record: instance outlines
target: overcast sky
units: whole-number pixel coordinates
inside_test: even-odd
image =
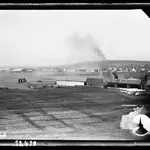
[[[0,60],[0,66],[42,65],[54,65],[68,63],[67,61],[70,56],[70,52],[68,46],[65,41],[67,39],[76,33],[83,37],[89,34],[94,38],[104,54],[107,59],[114,60],[150,60],[150,20],[142,10],[8,10],[10,11],[4,10],[5,11],[0,10],[0,53],[1,51]]]

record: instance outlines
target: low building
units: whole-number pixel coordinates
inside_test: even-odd
[[[86,86],[84,85],[93,86],[103,86],[104,84],[104,82],[102,78],[79,78],[81,79],[74,78],[70,79],[72,78],[68,79],[63,78],[65,79],[61,78],[63,79],[58,79],[56,80],[56,84],[59,86]]]
[[[97,69],[94,69],[94,72],[99,72],[101,70]]]
[[[28,68],[27,72],[33,72],[35,70],[29,69]]]
[[[89,69],[89,72],[95,72],[95,69],[91,69],[93,68]]]
[[[21,69],[14,69],[10,71],[14,72],[21,72],[23,70]]]
[[[80,68],[77,70],[80,72],[86,72],[87,70],[88,69]]]
[[[102,78],[87,78],[86,83],[86,85],[93,86],[103,86],[104,82]]]
[[[57,80],[56,83],[58,86],[84,86],[85,84],[85,82],[84,81],[80,81],[68,80]]]
[[[31,69],[22,69],[22,72],[33,72],[35,70]]]
[[[146,84],[147,86],[147,91],[150,92],[150,80],[148,80]]]

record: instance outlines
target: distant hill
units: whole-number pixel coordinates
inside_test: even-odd
[[[99,61],[88,61],[84,62],[77,63],[73,64],[63,65],[56,66],[59,68],[66,68],[70,69],[77,68],[99,68],[100,65],[105,65],[105,62]],[[116,65],[121,64],[119,65],[128,64],[150,64],[150,61],[141,61],[127,60],[110,60],[107,62],[111,65]]]
[[[112,64],[150,64],[150,61],[142,61],[128,60],[109,60],[109,63]]]
[[[73,69],[74,68],[88,68],[86,67],[91,68],[99,68],[100,65],[104,65],[105,64],[101,62],[103,61],[87,61],[85,62],[81,62],[73,64],[69,64],[63,65],[52,66],[52,67],[65,68]],[[119,65],[126,64],[149,64],[150,66],[150,61],[143,61],[127,60],[108,60],[108,63],[112,65],[121,64]],[[48,67],[49,69],[50,65],[46,65],[48,66],[27,66],[29,67],[25,66],[12,66],[14,67],[10,66],[0,66],[0,68],[13,68],[11,69],[20,68],[26,68],[31,69],[36,67],[39,68],[45,68],[45,67],[47,68]]]
[[[105,65],[104,62],[100,61],[88,61],[84,62],[77,63],[73,64],[63,65],[56,66],[59,68],[66,68],[70,69],[79,68],[99,68],[100,65]]]

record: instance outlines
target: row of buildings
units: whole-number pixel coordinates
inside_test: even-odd
[[[38,70],[40,71],[49,72],[47,71],[56,72],[100,72],[100,69],[98,68],[89,68],[91,69],[85,68],[73,68],[75,69],[69,68],[70,69],[66,68],[45,68]]]
[[[0,70],[2,72],[8,72],[12,73],[25,72],[33,72],[35,70],[33,69],[28,69],[14,68],[15,69],[9,68],[4,68]]]
[[[59,67],[51,68],[46,67],[42,68],[43,67],[39,68],[1,68],[0,71],[3,72],[32,72],[37,70],[39,71],[46,72],[50,72],[48,71],[53,72],[81,72],[85,73],[90,72],[99,72],[101,71],[98,65],[97,66],[93,67],[95,66],[89,67],[88,66],[69,68],[57,68]],[[138,64],[125,64],[121,65],[117,64],[119,65],[115,64],[117,65],[110,65],[108,69],[109,71],[116,72],[138,72],[145,71],[150,72],[150,65]]]
[[[122,65],[110,65],[109,69],[110,71],[123,72],[138,72],[145,71],[150,72],[150,65],[140,64],[134,64],[136,65],[132,64],[124,64]]]
[[[19,72],[17,73],[22,72],[31,72],[35,71],[48,72],[86,72],[84,73],[89,72],[100,72],[100,69],[98,68],[92,68],[88,69],[82,68],[73,69],[59,68],[43,68],[37,69],[39,68],[33,69],[29,69],[15,68],[16,69],[8,68],[2,68],[1,70],[0,68],[0,72],[17,72],[15,73]]]

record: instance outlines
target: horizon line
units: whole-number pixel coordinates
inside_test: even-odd
[[[63,65],[71,65],[85,62],[89,62],[87,61],[82,61],[84,62],[79,62],[68,64],[64,64],[52,65],[48,64],[50,65],[46,64],[48,65],[23,65],[17,66],[18,65],[11,66],[6,65],[8,66],[0,66],[1,67],[9,68],[10,67],[27,67],[25,68],[34,67],[53,67]],[[119,60],[106,60],[109,61],[131,61],[138,62],[136,61],[141,62],[150,62],[150,60],[121,60],[117,59]],[[103,60],[96,60],[95,62],[101,61]],[[90,62],[94,62],[95,61],[88,61]]]

